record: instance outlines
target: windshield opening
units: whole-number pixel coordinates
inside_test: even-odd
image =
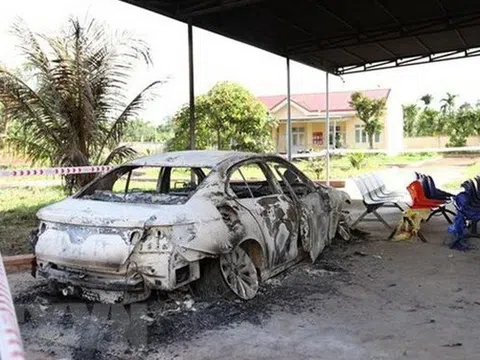
[[[130,166],[122,166],[110,172],[93,182],[75,196],[76,198],[101,201],[114,202],[157,204],[173,205],[176,204],[184,204],[196,190],[210,172],[210,168],[188,167],[164,167]]]

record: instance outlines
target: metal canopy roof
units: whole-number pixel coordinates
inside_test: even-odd
[[[237,0],[121,0],[184,22],[190,19],[193,25],[260,48],[305,64],[336,74],[341,74],[457,58],[480,55],[480,26],[480,1],[450,0]]]

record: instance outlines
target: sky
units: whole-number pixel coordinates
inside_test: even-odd
[[[10,31],[11,26],[16,18],[21,17],[34,32],[54,35],[66,22],[69,16],[95,18],[103,23],[112,30],[125,30],[149,43],[152,51],[153,67],[137,69],[129,90],[133,94],[153,80],[168,79],[167,83],[162,86],[156,99],[149,104],[142,117],[157,124],[163,122],[167,116],[172,116],[180,106],[188,101],[188,74],[187,25],[171,19],[117,0],[0,0],[0,63],[12,68],[22,65],[22,59],[16,46],[17,41]],[[195,94],[205,93],[218,81],[234,81],[244,86],[256,95],[286,94],[286,62],[284,58],[194,27]],[[330,76],[330,91],[356,90],[380,88],[391,88],[397,100],[402,103],[414,103],[425,93],[432,94],[437,103],[447,91],[458,95],[458,105],[466,101],[476,103],[480,96],[480,57],[348,75],[342,77]],[[291,62],[291,79],[292,93],[318,92],[325,91],[325,72],[298,63]]]

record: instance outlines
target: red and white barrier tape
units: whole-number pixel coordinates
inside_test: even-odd
[[[0,177],[17,177],[24,176],[47,175],[60,175],[79,174],[83,174],[105,172],[113,169],[113,166],[85,166],[81,167],[66,167],[48,168],[24,169],[4,170],[0,170]]]
[[[21,338],[16,315],[13,303],[6,273],[2,258],[0,253],[0,360],[23,360],[24,358],[23,344]]]

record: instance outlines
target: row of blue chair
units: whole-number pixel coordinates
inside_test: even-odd
[[[454,196],[454,195],[438,188],[437,187],[432,177],[428,175],[416,172],[415,173],[417,180],[421,181],[427,198],[434,200],[451,200]]]
[[[480,234],[477,233],[477,225],[480,220],[480,177],[476,177],[475,179],[470,179],[461,184],[463,191],[456,195],[454,200],[454,204],[457,210],[457,214],[452,225],[449,226],[448,230],[449,234],[453,236],[454,240],[449,244],[451,248],[456,248],[460,250],[464,250],[468,249],[468,245],[463,241],[467,238],[472,237],[480,238]]]
[[[455,217],[456,213],[446,208],[446,205],[450,203],[454,197],[454,195],[450,193],[438,188],[435,183],[432,177],[428,175],[416,172],[415,174],[418,181],[421,183],[425,197],[426,199],[435,201],[443,203],[440,206],[433,208],[431,212],[426,220],[428,222],[433,216],[438,215],[443,215],[449,224],[452,224],[452,221],[448,215],[449,214]]]

